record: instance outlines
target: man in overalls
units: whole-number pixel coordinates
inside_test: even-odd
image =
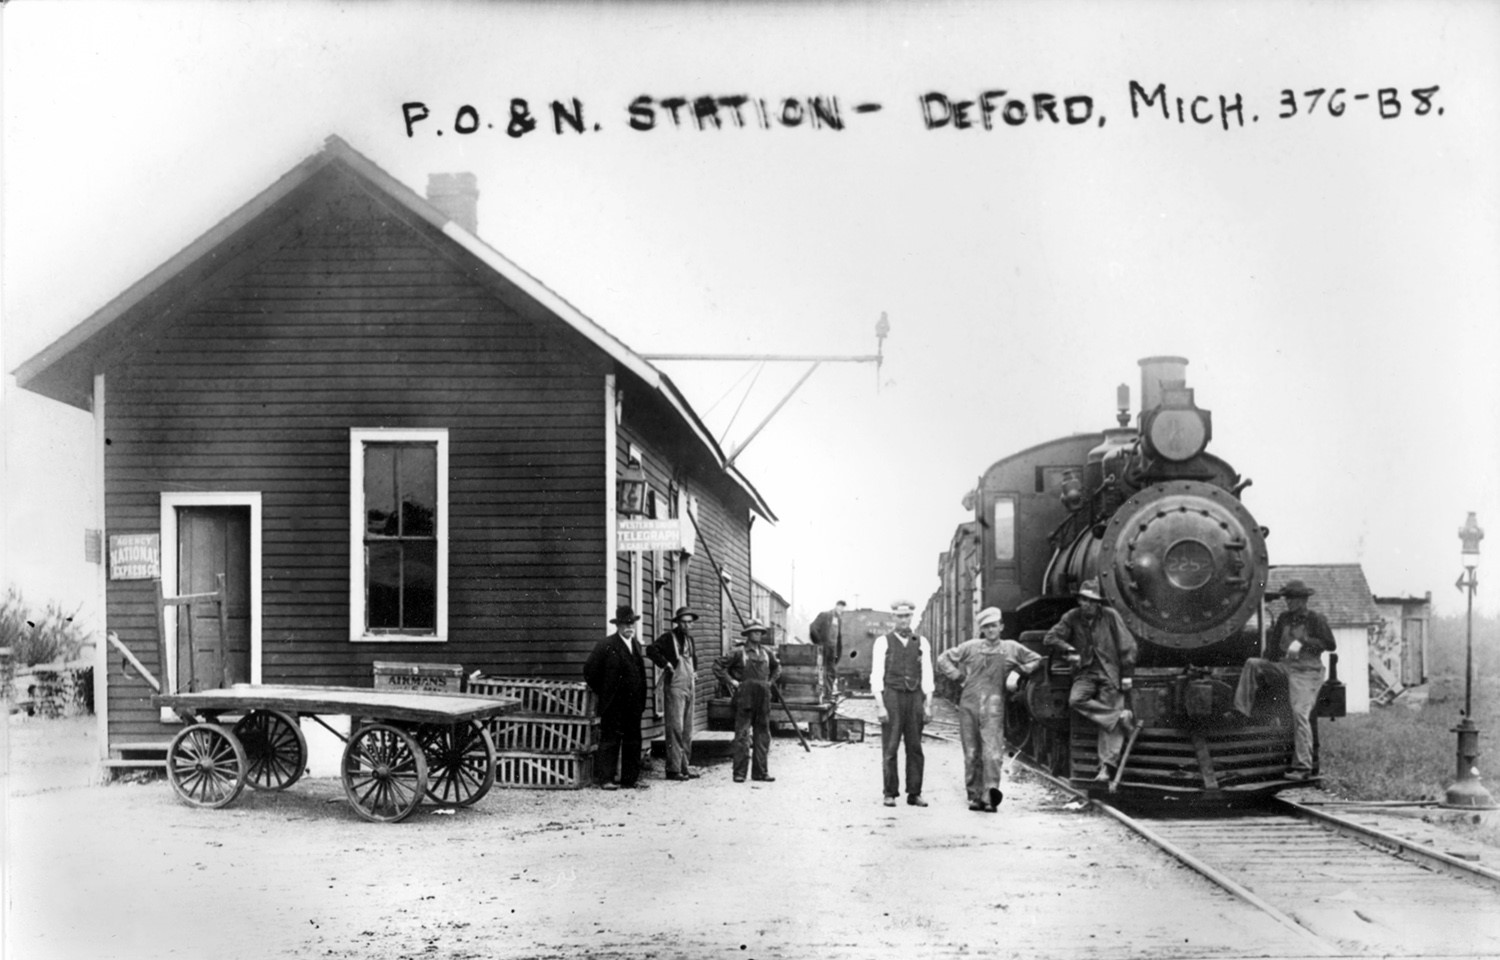
[[[1235,695],[1235,710],[1247,718],[1251,715],[1257,691],[1274,678],[1286,682],[1293,721],[1294,743],[1294,763],[1286,775],[1287,779],[1307,781],[1314,773],[1311,715],[1325,677],[1322,653],[1336,649],[1335,641],[1326,617],[1308,608],[1308,598],[1316,592],[1295,578],[1282,587],[1281,595],[1287,602],[1287,610],[1278,617],[1268,635],[1269,658],[1249,658],[1245,663]]]
[[[1029,674],[1045,661],[1041,655],[1012,640],[1001,640],[1002,611],[990,606],[979,613],[975,621],[981,635],[946,651],[938,658],[937,667],[946,677],[963,684],[959,705],[959,732],[965,763],[966,788],[971,811],[994,812],[1003,799],[1001,785],[1004,742],[1004,700],[1008,678],[1013,671]]]
[[[1044,645],[1063,654],[1076,670],[1069,697],[1069,707],[1098,726],[1098,781],[1111,781],[1118,766],[1126,734],[1134,723],[1131,711],[1126,708],[1125,693],[1131,689],[1137,653],[1135,640],[1120,614],[1106,605],[1097,579],[1090,579],[1081,584],[1077,594],[1078,606],[1068,612],[1045,634]]]
[[[714,662],[714,674],[720,681],[728,684],[732,691],[735,721],[735,737],[732,748],[732,766],[734,783],[744,782],[748,766],[754,781],[771,782],[775,779],[769,772],[771,689],[780,672],[779,660],[774,651],[763,645],[769,631],[765,624],[752,620],[742,631],[745,643]]]
[[[904,743],[907,805],[926,807],[929,803],[921,796],[925,760],[921,739],[922,726],[932,718],[932,698],[935,686],[930,641],[912,631],[911,624],[915,609],[910,602],[898,601],[891,606],[896,627],[889,633],[877,637],[872,645],[870,685],[875,701],[877,717],[881,724],[884,806],[894,806],[901,789],[896,756]]]
[[[690,625],[699,618],[688,607],[679,607],[672,618],[673,628],[659,636],[645,653],[664,674],[665,737],[666,743],[666,780],[685,780],[699,777],[699,773],[691,768],[696,671],[695,650]]]

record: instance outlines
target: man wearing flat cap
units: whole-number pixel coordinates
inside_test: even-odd
[[[1002,611],[995,607],[987,607],[977,615],[976,622],[980,635],[943,652],[938,659],[937,667],[946,677],[963,684],[958,706],[960,739],[965,762],[965,779],[970,811],[995,813],[1003,798],[1001,783],[1003,766],[1004,700],[1006,691],[1022,673],[1030,674],[1044,662],[1044,657],[1015,641],[1001,639]]]
[[[1087,579],[1077,589],[1077,607],[1066,612],[1044,637],[1045,646],[1064,655],[1076,670],[1069,696],[1069,707],[1098,726],[1097,748],[1099,763],[1096,781],[1111,781],[1118,767],[1126,734],[1131,728],[1134,718],[1127,707],[1125,693],[1131,689],[1137,653],[1137,645],[1121,615],[1106,605],[1097,579]]]
[[[729,654],[717,659],[713,668],[715,676],[732,689],[735,735],[732,747],[733,782],[744,782],[748,768],[753,781],[770,782],[776,779],[769,773],[771,690],[781,670],[775,651],[765,645],[770,628],[754,619],[741,630],[745,641]]]
[[[1268,658],[1248,658],[1243,668],[1235,695],[1235,711],[1247,718],[1251,716],[1257,692],[1269,683],[1286,683],[1293,721],[1294,743],[1294,763],[1287,773],[1287,779],[1306,780],[1313,775],[1314,763],[1311,718],[1325,676],[1322,655],[1337,648],[1331,629],[1324,615],[1308,608],[1308,600],[1315,592],[1299,579],[1292,579],[1282,587],[1280,593],[1288,607],[1275,621],[1268,635]]]
[[[648,785],[640,780],[642,743],[641,722],[647,695],[645,668],[640,645],[635,636],[636,624],[640,618],[629,605],[621,605],[609,622],[616,626],[616,631],[598,642],[583,668],[584,678],[596,695],[600,720],[600,745],[596,757],[595,777],[603,789],[644,788]]]
[[[932,719],[932,699],[935,687],[933,657],[928,639],[912,632],[911,623],[916,608],[909,601],[896,601],[892,606],[895,629],[876,638],[870,653],[870,686],[881,727],[883,770],[883,803],[892,808],[901,790],[896,757],[904,743],[907,804],[920,807],[929,805],[922,795],[925,759],[921,739],[922,725]]]
[[[673,627],[659,636],[646,652],[649,659],[661,670],[664,689],[666,756],[666,780],[685,780],[699,777],[699,773],[691,768],[696,672],[696,656],[690,625],[699,618],[686,606],[677,609],[672,619]]]

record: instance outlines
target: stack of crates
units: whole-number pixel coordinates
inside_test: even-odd
[[[492,718],[488,726],[497,751],[496,787],[535,789],[576,789],[592,784],[594,755],[599,743],[599,725],[593,692],[582,682],[492,677],[471,677],[468,682],[468,694],[519,699],[519,710]]]
[[[779,683],[783,700],[790,704],[822,704],[827,702],[827,692],[824,688],[823,669],[823,648],[816,644],[784,644],[777,647],[776,651],[781,664]]]

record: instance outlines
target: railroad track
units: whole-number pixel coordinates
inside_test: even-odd
[[[1312,956],[1500,956],[1500,872],[1288,800],[1276,799],[1257,809],[1217,815],[1135,817],[1096,799],[1088,802],[1146,840],[1298,935]],[[1088,800],[1069,784],[1026,763],[1026,769],[1073,795]]]

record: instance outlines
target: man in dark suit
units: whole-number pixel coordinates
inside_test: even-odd
[[[595,778],[603,789],[644,788],[649,785],[639,780],[642,742],[641,719],[646,703],[647,690],[645,669],[640,646],[635,637],[636,623],[641,619],[629,605],[621,605],[609,623],[616,625],[616,631],[598,642],[583,668],[584,677],[597,698],[600,719],[600,746],[596,758]],[[618,786],[615,781],[618,765]]]
[[[809,640],[822,649],[824,680],[830,694],[834,692],[836,678],[835,669],[842,655],[841,642],[842,616],[846,607],[845,601],[839,600],[832,609],[821,612],[812,622],[809,628]]]

